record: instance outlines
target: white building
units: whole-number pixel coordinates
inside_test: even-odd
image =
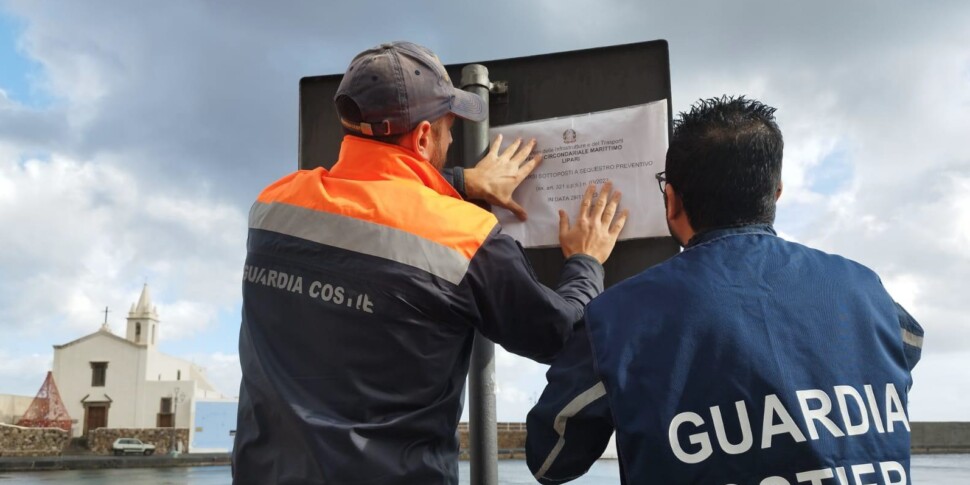
[[[0,424],[16,424],[27,410],[35,397],[33,396],[25,396],[4,394],[0,394]]]
[[[218,392],[206,378],[201,368],[187,361],[161,353],[157,348],[159,319],[146,284],[137,303],[133,304],[127,318],[126,338],[115,335],[104,325],[98,331],[63,345],[54,345],[53,375],[63,401],[74,422],[73,435],[80,436],[100,427],[119,428],[144,428],[167,427],[188,428],[191,435],[195,430],[196,403],[200,401],[235,401]]]

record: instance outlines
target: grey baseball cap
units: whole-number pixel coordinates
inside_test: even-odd
[[[347,113],[341,113],[341,103],[337,103],[337,110],[342,125],[350,131],[370,136],[398,135],[412,131],[422,120],[434,121],[450,112],[462,118],[474,121],[484,121],[488,114],[487,106],[480,97],[456,88],[436,55],[428,49],[414,43],[398,41],[384,44],[362,52],[352,60],[339,85],[334,100],[346,96],[356,104],[360,112],[360,120],[348,119]]]

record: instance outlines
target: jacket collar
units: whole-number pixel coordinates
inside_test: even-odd
[[[348,135],[343,139],[338,160],[329,172],[330,177],[353,180],[368,181],[386,180],[409,181],[419,183],[443,195],[461,199],[458,193],[432,165],[418,157],[417,153],[402,147]]]
[[[764,235],[777,235],[771,224],[752,224],[750,225],[735,226],[729,227],[712,229],[694,235],[688,243],[685,249],[693,247],[713,240],[722,237],[732,235],[757,234]]]

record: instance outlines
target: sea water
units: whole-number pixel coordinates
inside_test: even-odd
[[[0,485],[28,484],[99,485],[124,484],[129,485],[227,485],[231,483],[229,466],[213,466],[210,467],[126,469],[0,473]],[[917,455],[912,457],[911,474],[913,483],[920,485],[945,485],[970,484],[970,455]],[[586,475],[570,483],[580,485],[610,485],[619,483],[619,473],[617,462],[612,460],[601,460],[594,464]],[[500,485],[536,484],[524,462],[520,460],[502,460],[498,466]],[[469,484],[469,462],[460,462],[460,483]]]

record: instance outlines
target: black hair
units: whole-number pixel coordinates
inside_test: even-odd
[[[666,171],[667,181],[681,198],[689,222],[696,232],[718,228],[760,223],[771,224],[775,217],[776,194],[781,182],[783,137],[774,117],[775,108],[741,96],[735,97],[723,97],[697,101],[688,112],[679,114],[674,126],[672,138],[666,157]]]
[[[364,121],[361,112],[357,103],[348,96],[342,95],[335,100],[335,106],[339,117],[348,122],[357,124]],[[357,131],[352,130],[342,124],[343,128],[345,134],[389,144],[399,145],[403,134],[381,135],[367,135]]]

